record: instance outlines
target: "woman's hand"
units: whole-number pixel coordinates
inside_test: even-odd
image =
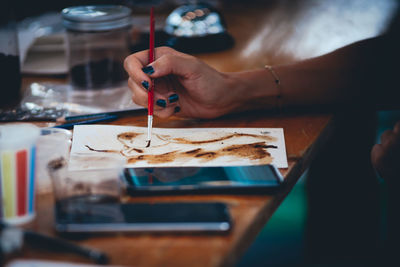
[[[125,63],[125,68],[130,77],[128,83],[133,95],[133,100],[136,104],[147,107],[148,96],[147,89],[151,87],[152,78],[155,83],[155,88],[154,97],[155,101],[154,110],[154,115],[165,118],[175,114],[179,116],[197,118],[213,118],[221,116],[230,112],[238,108],[245,96],[234,76],[219,72],[195,57],[185,54],[179,52],[167,47],[160,47],[155,50],[156,60],[147,66],[148,58],[148,50],[135,53],[126,58]]]
[[[400,180],[400,120],[394,126],[393,130],[388,130],[383,133],[381,137],[381,144],[376,144],[373,148],[371,154],[371,158],[373,165],[381,176],[385,179],[389,181],[397,181],[397,184]]]

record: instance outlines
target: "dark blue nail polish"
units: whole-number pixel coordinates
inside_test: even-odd
[[[143,68],[142,67],[142,71],[146,74],[150,75],[154,73],[154,68],[151,66],[147,66]]]
[[[144,81],[141,83],[143,87],[147,90],[149,89],[149,83],[146,81]]]
[[[178,106],[176,106],[174,109],[174,113],[177,113],[182,109]]]
[[[178,101],[179,100],[179,96],[176,94],[174,94],[168,97],[168,99],[169,103],[173,103]]]
[[[165,108],[166,106],[166,101],[162,99],[158,99],[156,102],[156,105],[161,106],[159,107]]]

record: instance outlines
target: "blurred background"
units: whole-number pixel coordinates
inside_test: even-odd
[[[352,42],[379,35],[387,29],[398,5],[398,1],[392,0],[373,1],[369,0],[350,0],[320,1],[304,0],[282,1],[273,0],[267,1],[248,0],[244,1],[215,1],[203,1],[218,9],[223,16],[225,8],[229,8],[234,3],[250,5],[270,5],[277,9],[274,16],[265,17],[275,28],[267,27],[247,43],[238,56],[250,58],[254,52],[260,49],[267,50],[278,45],[281,48],[273,53],[276,57],[267,58],[272,62],[277,61],[288,62],[320,55],[331,51]],[[306,228],[308,215],[307,172],[299,181],[237,265],[241,267],[250,266],[274,266],[297,265],[305,262]],[[30,17],[37,16],[50,12],[60,12],[64,7],[79,5],[102,4],[121,4],[131,7],[134,14],[147,16],[149,6],[154,5],[165,18],[172,10],[181,5],[197,1],[169,0],[78,0],[61,0],[53,1],[35,0],[14,0],[16,18],[20,23]],[[379,199],[379,221],[377,253],[382,249],[386,239],[386,184],[381,180],[377,178]],[[385,130],[392,127],[396,121],[400,119],[400,112],[394,111],[378,112],[376,143],[379,142],[379,136]],[[291,23],[290,32],[281,31],[287,23]],[[286,21],[280,21],[280,15],[284,14]],[[227,27],[229,32],[229,20]]]
[[[67,7],[83,5],[92,5],[107,4],[124,5],[133,8],[134,12],[143,12],[148,13],[148,7],[153,6],[160,10],[166,9],[167,10],[171,10],[176,7],[183,4],[201,2],[201,3],[220,4],[222,1],[214,0],[197,1],[185,0],[59,0],[55,1],[43,0],[34,1],[24,0],[17,0],[15,1],[11,1],[15,4],[16,10],[16,15],[19,20],[31,16],[39,15],[44,12],[55,11],[60,11],[64,8]]]

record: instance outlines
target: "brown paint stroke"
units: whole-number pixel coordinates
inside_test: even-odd
[[[164,141],[168,141],[171,137],[170,135],[166,135],[156,134],[156,136],[160,139]]]
[[[123,150],[128,150],[128,153],[134,151],[138,153],[143,153],[144,150],[124,145],[124,149],[120,151],[114,150],[105,150],[95,149],[87,145],[85,145],[89,150],[97,152],[118,153],[126,157],[129,164],[130,164],[140,161],[146,161],[151,164],[157,164],[169,162],[173,162],[175,160],[185,158],[197,158],[204,162],[210,161],[220,157],[227,156],[252,159],[253,160],[263,160],[263,162],[268,163],[272,162],[272,158],[270,153],[265,149],[272,148],[276,149],[278,146],[271,145],[267,145],[266,142],[255,142],[257,143],[247,144],[232,145],[217,150],[209,151],[199,148],[183,152],[175,151],[157,155],[145,155],[129,156],[125,154]],[[179,143],[197,145],[218,142],[237,137],[252,137],[269,141],[275,141],[276,138],[269,136],[253,134],[239,133],[235,133],[224,136],[223,137],[210,140],[195,141],[182,138],[174,138],[173,140]],[[124,132],[117,135],[118,140],[131,140],[142,134],[133,132]],[[167,135],[159,135],[160,139],[171,137]]]
[[[254,160],[261,159],[268,157],[271,157],[271,154],[265,149],[269,148],[273,148],[275,149],[278,147],[273,145],[268,145],[264,142],[258,142],[252,144],[234,145],[221,149],[223,155],[236,156],[244,158],[249,158]]]
[[[128,132],[124,132],[117,135],[117,139],[120,140],[126,140],[130,141],[141,135],[143,135],[143,133]],[[168,141],[167,139],[171,137],[172,136],[166,135],[160,135],[156,134],[156,136],[160,139],[164,141]]]
[[[268,145],[264,142],[256,142],[258,143],[236,145],[232,145],[227,147],[212,151],[208,151],[200,148],[184,152],[174,151],[162,154],[156,155],[140,155],[132,157],[128,157],[128,163],[130,164],[135,163],[139,161],[146,161],[151,164],[157,164],[169,162],[172,162],[178,159],[186,158],[186,159],[194,157],[195,158],[201,159],[202,162],[207,162],[223,156],[229,156],[242,158],[246,158],[254,160],[263,160],[265,164],[272,162],[272,158],[270,153],[265,149],[272,148],[276,149],[278,147],[273,145]]]
[[[162,163],[171,162],[175,160],[178,157],[179,153],[178,151],[171,151],[173,152],[168,152],[163,154],[155,155],[150,155],[152,154],[146,155],[141,155],[133,157],[129,157],[127,161],[130,164],[135,163],[139,161],[147,161],[148,163],[155,164],[159,163],[158,164]]]
[[[253,134],[239,133],[234,133],[219,138],[208,140],[195,141],[186,139],[187,138],[177,138],[171,139],[179,143],[186,144],[190,144],[197,145],[201,144],[212,143],[222,141],[233,138],[238,137],[252,137],[265,140],[268,141],[276,141],[275,137],[260,135]]]
[[[85,148],[86,146],[89,150],[97,152],[113,153],[120,153],[120,151],[114,150],[106,150],[108,149],[103,150],[99,149],[95,149],[89,146],[90,145],[85,145]]]
[[[189,140],[185,138],[173,138],[172,140],[178,143],[184,144],[188,144],[197,145],[211,143],[218,142],[226,140],[237,137],[252,137],[265,140],[268,141],[276,141],[276,138],[274,137],[263,135],[240,133],[235,132],[235,133],[224,136],[219,138],[208,140],[202,140],[198,141],[194,140]],[[131,140],[142,134],[142,133],[129,132],[125,132],[117,135],[117,139],[120,140]],[[171,137],[172,136],[166,135],[157,135],[158,138],[165,141],[169,141],[167,139]],[[136,148],[130,148],[132,149],[139,153],[143,153],[143,150],[137,149],[136,151]],[[262,132],[265,133],[270,133],[268,132]]]
[[[129,150],[127,152],[129,153],[133,151],[137,152],[138,153],[143,153],[143,150],[141,149],[134,148],[130,147],[129,146],[127,150]]]
[[[142,135],[142,133],[128,132],[124,132],[117,135],[118,140],[119,139],[126,140],[131,140],[137,137],[137,136]]]
[[[215,158],[219,156],[218,155],[216,152],[211,151],[207,152],[199,153],[193,156],[197,158],[209,159],[210,159],[210,160]]]
[[[186,154],[196,154],[198,152],[203,151],[201,150],[203,149],[199,148],[197,149],[196,149],[184,152]]]
[[[128,132],[124,132],[117,135],[117,140],[124,145],[125,149],[128,150],[128,153],[132,151],[133,150],[139,153],[143,153],[143,150],[135,148],[130,147],[125,144],[125,141],[132,142],[137,137],[141,135],[143,135],[143,133]],[[167,139],[171,137],[168,135],[161,135],[155,134],[159,139],[167,142],[167,143],[162,145],[154,146],[152,147],[158,147],[167,145],[169,142]]]

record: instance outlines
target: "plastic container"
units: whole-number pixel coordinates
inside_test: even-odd
[[[124,83],[126,83],[128,77],[123,66],[124,59],[129,55],[131,19],[130,15],[131,11],[128,7],[115,5],[100,5],[96,6],[81,6],[65,8],[62,12],[63,24],[67,30],[67,53],[69,69],[70,81],[75,90],[88,90],[111,89],[120,87]]]
[[[3,221],[9,224],[22,224],[31,221],[35,215],[35,158],[36,142],[40,134],[40,129],[32,124],[9,124],[0,126],[0,189],[2,202],[0,206],[0,216]]]
[[[41,134],[38,139],[37,143],[36,160],[37,193],[47,193],[52,191],[52,185],[47,166],[48,166],[49,162],[55,160],[62,158],[67,159],[69,158],[69,154],[71,143],[72,135],[71,131],[59,128],[41,128]]]
[[[104,157],[76,156],[75,159],[86,163],[88,168],[78,169],[73,169],[69,168],[65,159],[59,159],[50,162],[48,166],[49,173],[52,181],[57,213],[67,214],[75,209],[80,207],[85,203],[119,203],[123,192],[121,182],[122,173],[124,161],[119,158],[113,157]]]

